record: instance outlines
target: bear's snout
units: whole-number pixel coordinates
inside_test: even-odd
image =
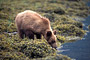
[[[51,47],[56,49],[57,47],[56,42],[52,41],[53,42],[48,42],[51,46]]]
[[[56,49],[57,47],[56,43],[52,44],[52,47]]]

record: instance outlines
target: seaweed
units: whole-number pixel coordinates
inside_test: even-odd
[[[31,59],[35,58],[33,59],[37,58],[35,59],[40,58],[44,58],[44,59],[48,57],[46,56],[54,56],[52,57],[57,56],[59,55],[56,54],[56,50],[53,48],[51,48],[51,47],[47,42],[45,39],[39,39],[31,40],[27,38],[21,39],[20,40],[17,34],[15,35],[11,35],[11,36],[7,34],[2,34],[0,38],[1,38],[0,43],[1,41],[0,46],[0,56],[1,54],[0,59],[18,59],[16,60],[23,59],[25,60],[28,59],[26,60]],[[64,56],[60,56],[60,57],[62,60]],[[67,59],[69,58],[67,57],[66,57]]]

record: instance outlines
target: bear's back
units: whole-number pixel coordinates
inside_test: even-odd
[[[47,18],[43,17],[39,14],[35,12],[30,10],[26,10],[26,11],[19,13],[16,18],[18,18],[15,20],[19,20],[20,25],[21,27],[19,28],[24,29],[30,29],[37,32],[41,32],[43,30],[50,29],[50,22]]]
[[[43,17],[39,14],[33,11],[29,10],[25,10],[25,11],[17,14],[17,16],[21,16],[27,14],[32,14],[33,16],[33,14],[41,18]]]

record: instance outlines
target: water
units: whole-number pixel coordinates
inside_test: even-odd
[[[58,53],[61,54],[66,55],[76,60],[90,60],[90,32],[88,32],[87,35],[84,36],[84,39],[73,42],[69,43],[66,43],[62,45],[63,47],[58,50],[62,51]],[[89,16],[85,19],[86,20],[82,22],[85,24],[84,29],[84,30],[88,30],[87,26],[90,25],[90,16]]]
[[[90,6],[90,0],[87,4],[87,6]]]

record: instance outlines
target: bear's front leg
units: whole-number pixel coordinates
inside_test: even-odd
[[[36,34],[36,38],[39,39],[41,39],[41,34]]]
[[[32,31],[28,30],[26,31],[25,32],[26,37],[30,38],[28,39],[33,39],[34,41],[34,33]]]

